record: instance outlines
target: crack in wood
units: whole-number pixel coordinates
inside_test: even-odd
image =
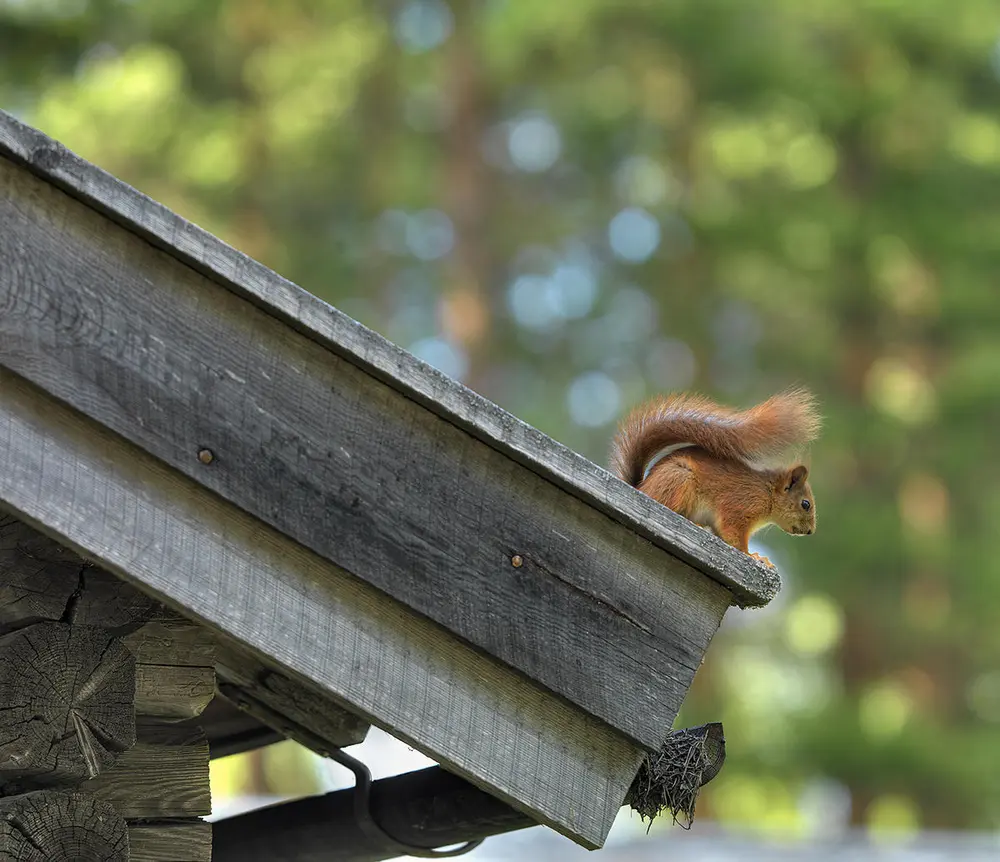
[[[85,572],[88,565],[86,562],[82,564],[78,573],[78,582],[75,589],[68,598],[65,609],[60,621],[67,624],[72,625],[76,620],[78,615],[80,603],[84,593],[85,587]]]

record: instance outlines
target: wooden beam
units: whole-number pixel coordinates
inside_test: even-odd
[[[203,627],[166,613],[165,609],[160,619],[155,619],[123,638],[123,642],[136,657],[136,712],[142,716],[166,722],[179,722],[198,718],[215,696],[215,643],[210,633]]]
[[[151,820],[128,824],[128,831],[131,857],[129,862],[213,862],[213,824],[200,820]]]
[[[228,702],[242,707],[246,699],[241,694],[249,695],[252,701],[266,707],[266,715],[258,710],[256,717],[266,726],[280,732],[282,738],[291,738],[321,753],[362,743],[366,737],[369,726],[367,722],[332,702],[329,697],[303,697],[300,685],[293,679],[267,666],[253,655],[229,640],[218,638],[218,688],[222,697],[228,697]],[[309,733],[308,741],[298,733],[298,728],[307,728]]]
[[[378,862],[400,856],[399,842],[421,849],[442,848],[537,825],[531,818],[436,766],[372,782],[370,811],[375,822],[392,840],[387,841],[363,829],[356,818],[354,788],[263,808],[214,822],[214,862],[267,862],[279,858],[286,862]]]
[[[481,441],[693,565],[728,588],[741,606],[760,606],[771,600],[781,586],[778,577],[711,535],[610,475],[607,471],[560,444],[315,297],[156,202],[79,157],[48,137],[0,110],[0,156],[6,156],[125,228],[275,317]]]
[[[325,696],[301,697],[295,683],[265,666],[232,642],[222,643],[204,627],[195,624],[158,604],[155,600],[12,516],[0,514],[0,635],[42,621],[59,621],[71,612],[76,621],[121,630],[123,644],[136,656],[136,709],[141,714],[203,727],[210,743],[213,758],[249,750],[284,739],[278,731],[261,724],[221,697],[215,698],[214,674],[217,662],[224,683],[246,691],[296,725],[306,727],[326,750],[363,743],[369,725]]]
[[[652,751],[661,745],[732,595],[713,581],[583,502],[254,306],[16,166],[0,162],[0,305],[0,363],[309,548],[610,724]]]
[[[304,696],[314,689],[326,694],[531,817],[594,849],[602,844],[644,756],[644,750],[608,726],[466,644],[458,638],[231,505],[13,375],[0,369],[0,505],[69,547],[227,636],[269,667],[300,682]]]
[[[136,744],[121,755],[113,767],[80,785],[79,790],[114,805],[115,810],[128,820],[197,817],[211,814],[208,742],[200,730],[159,725],[140,725]]]
[[[64,620],[78,624],[125,630],[138,627],[157,611],[157,602],[108,573],[92,567],[76,553],[14,518],[0,515],[0,634],[22,628],[35,622]]]

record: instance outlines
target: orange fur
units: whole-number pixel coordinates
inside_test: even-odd
[[[793,390],[778,395],[746,411],[735,411],[694,395],[676,395],[655,399],[633,411],[623,422],[613,446],[612,463],[617,475],[669,508],[712,531],[729,544],[748,554],[749,536],[771,523],[794,535],[810,534],[815,531],[816,511],[806,466],[800,464],[776,469],[761,469],[748,462],[776,456],[788,447],[805,444],[817,436],[821,422],[812,395],[804,390]],[[646,473],[647,465],[660,451],[684,445],[666,455]]]

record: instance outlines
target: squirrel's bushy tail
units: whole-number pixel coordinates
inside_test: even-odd
[[[612,448],[612,468],[619,477],[633,486],[638,486],[651,459],[664,449],[685,444],[697,446],[720,458],[750,462],[777,456],[789,448],[805,444],[816,438],[821,421],[812,394],[804,389],[792,389],[776,395],[756,406],[743,411],[727,408],[699,395],[678,394],[657,398],[633,410],[622,422]]]

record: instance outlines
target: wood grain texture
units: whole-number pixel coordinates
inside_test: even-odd
[[[115,435],[101,428],[0,368],[0,505],[91,559],[230,638],[274,670],[338,701],[459,775],[591,849],[602,844],[643,758],[644,750],[604,724],[467,645],[449,633],[183,477]],[[664,731],[671,726],[674,715],[663,706]]]
[[[0,515],[0,634],[42,621],[63,621],[112,629],[127,628],[131,625],[139,625],[153,614],[156,604],[152,599],[114,576],[90,565],[78,555],[12,517]]]
[[[0,166],[0,299],[0,362],[301,543],[654,750],[660,746],[710,642],[731,595],[719,585],[583,502],[254,306],[211,282],[20,168]],[[205,447],[215,454],[209,466],[195,456]]]
[[[214,636],[206,628],[181,617],[162,607],[156,611],[155,617],[138,629],[122,638],[123,642],[135,656],[138,663],[153,665],[171,665],[181,667],[215,667],[217,651]]]
[[[123,638],[123,642],[136,658],[136,712],[143,716],[171,722],[185,721],[199,716],[215,696],[215,664],[216,652],[214,640],[206,628],[176,616],[164,608],[152,620]]]
[[[82,794],[42,791],[0,799],[0,858],[6,862],[130,862],[129,837],[125,821],[110,805]]]
[[[212,757],[237,753],[281,740],[281,736],[225,702],[203,715],[215,692],[214,677],[218,648],[213,633],[157,603],[116,576],[106,572],[16,518],[0,513],[0,635],[44,620],[59,621],[72,609],[85,619],[103,620],[110,628],[138,626],[122,636],[122,642],[136,658],[136,709],[140,714],[170,721],[188,721],[198,716],[210,742]],[[296,725],[306,727],[327,747],[345,747],[363,742],[369,725],[324,695],[302,692],[294,682],[264,667],[249,654],[228,643],[224,656],[226,679],[231,684],[247,689]],[[112,593],[122,597],[110,603],[103,601]],[[85,588],[81,589],[80,572],[86,570]]]
[[[248,710],[261,722],[318,753],[324,754],[332,748],[341,748],[364,742],[369,726],[367,722],[333,702],[331,698],[306,690],[294,680],[267,667],[246,651],[229,642],[219,644],[218,686],[223,695],[229,695],[229,700],[245,709],[246,699],[239,694],[244,692],[254,703],[264,706],[263,710]],[[300,733],[305,728],[309,734]]]
[[[731,590],[737,603],[747,607],[767,604],[781,586],[778,576],[577,454],[484,399],[233,248],[79,157],[43,134],[0,111],[0,152],[109,218],[284,322],[478,439],[698,568]]]
[[[113,805],[116,811],[127,819],[154,819],[201,816],[211,814],[211,798],[209,778],[209,750],[205,735],[196,728],[178,728],[167,725],[140,725],[136,744],[121,755],[112,768],[79,785],[78,790]]]
[[[196,818],[171,820],[128,823],[131,862],[212,862],[212,823]]]
[[[108,770],[136,740],[134,708],[135,664],[131,653],[104,629],[44,621],[0,637],[0,793],[78,781]]]
[[[132,629],[121,641],[136,658],[134,674],[135,709],[138,713],[168,721],[181,721],[198,716],[215,695],[215,645],[208,631],[177,616],[125,581],[88,563],[76,554],[9,515],[0,515],[0,634],[21,630],[39,621],[73,621],[96,625],[113,632]]]
[[[135,709],[138,715],[168,722],[178,722],[195,718],[201,714],[215,696],[215,673],[212,667],[181,667],[170,665],[137,664],[136,669],[136,690]]]

